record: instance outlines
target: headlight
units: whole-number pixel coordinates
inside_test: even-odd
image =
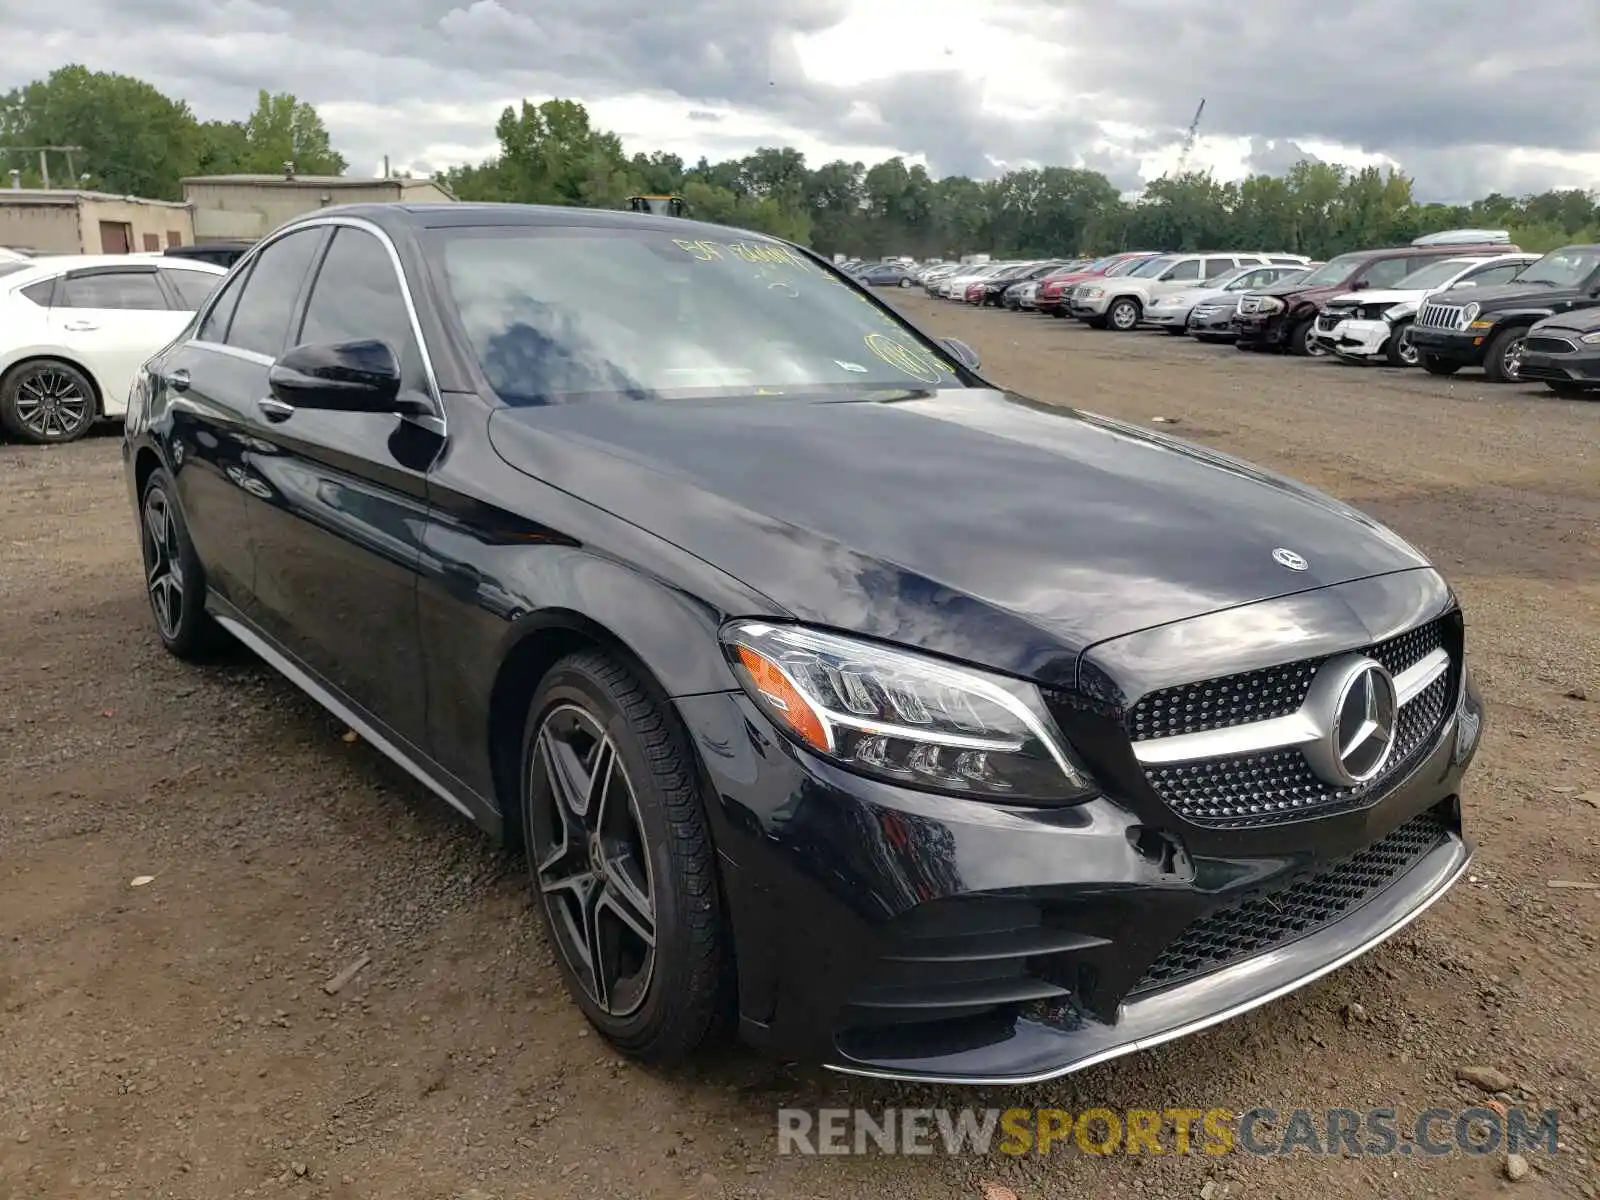
[[[1274,297],[1259,297],[1257,304],[1257,312],[1270,313],[1283,311],[1285,307],[1283,301]]]
[[[1464,306],[1461,315],[1460,320],[1463,325],[1469,324],[1476,319],[1482,309],[1477,302],[1470,302]]]
[[[941,791],[1016,802],[1061,802],[1083,798],[1096,790],[1057,730],[1037,688],[1027,683],[952,664],[912,652],[792,625],[740,621],[724,629],[723,640],[736,676],[781,730],[805,747],[851,771],[892,782]]]
[[[1099,286],[1092,286],[1082,290],[1082,296],[1087,299],[1096,299],[1104,296],[1104,288]]]
[[[1600,344],[1600,330],[1582,335],[1578,339],[1581,343],[1593,345]]]
[[[1401,302],[1387,308],[1382,315],[1385,319],[1391,323],[1413,315],[1416,311],[1417,305],[1411,302]]]

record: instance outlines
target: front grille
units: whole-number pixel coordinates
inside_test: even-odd
[[[1158,956],[1129,993],[1135,996],[1183,983],[1293,942],[1333,925],[1382,893],[1444,839],[1449,829],[1429,812],[1407,822],[1382,839],[1323,870],[1304,876],[1271,893],[1258,893],[1236,899],[1196,920]]]
[[[1540,335],[1530,335],[1524,341],[1523,345],[1525,350],[1555,354],[1573,353],[1577,347],[1566,338]]]
[[[1331,334],[1342,321],[1351,315],[1350,310],[1330,309],[1322,312],[1317,318],[1316,327],[1318,332]]]
[[[1315,775],[1298,748],[1284,748],[1244,755],[1147,766],[1146,776],[1153,789],[1176,815],[1194,824],[1217,828],[1244,828],[1359,807],[1410,768],[1443,723],[1455,687],[1456,673],[1452,668],[1404,706],[1398,714],[1395,743],[1388,766],[1380,775],[1358,788],[1336,788]],[[1134,742],[1225,728],[1286,716],[1300,708],[1324,659],[1309,659],[1152,693],[1129,710],[1126,725]],[[1443,645],[1443,625],[1437,620],[1363,649],[1395,676]]]
[[[1457,331],[1466,328],[1465,306],[1429,301],[1422,306],[1414,322],[1415,328]]]
[[[1134,741],[1212,730],[1289,715],[1303,703],[1316,670],[1325,659],[1305,660],[1153,692],[1139,700],[1127,713],[1127,728]],[[1437,620],[1360,650],[1383,664],[1393,674],[1398,674],[1442,645],[1442,627]]]

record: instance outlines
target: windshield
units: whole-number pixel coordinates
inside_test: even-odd
[[[504,402],[517,406],[611,397],[652,400],[711,396],[966,386],[948,359],[884,308],[844,283],[836,274],[781,243],[752,235],[728,242],[672,237],[665,231],[586,227],[515,226],[435,229],[428,247],[487,380]]]
[[[1140,261],[1138,266],[1127,273],[1129,277],[1138,277],[1142,278],[1157,275],[1171,265],[1174,260],[1171,256],[1156,256],[1151,258]]]
[[[1551,252],[1526,268],[1516,279],[1516,284],[1531,283],[1575,288],[1600,265],[1600,246],[1570,246]]]
[[[34,263],[24,260],[15,262],[0,260],[0,276],[8,275],[32,267]]]
[[[1412,272],[1395,283],[1393,287],[1398,290],[1420,290],[1437,288],[1447,284],[1475,264],[1468,261],[1457,259],[1447,259],[1430,263]]]
[[[1331,259],[1323,266],[1297,282],[1306,287],[1331,286],[1340,284],[1349,278],[1367,259],[1363,255],[1342,255]]]
[[[1146,258],[1129,258],[1117,263],[1109,268],[1104,272],[1107,277],[1118,277],[1131,274],[1138,268],[1150,260]]]

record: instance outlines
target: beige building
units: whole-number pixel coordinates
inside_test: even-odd
[[[327,206],[358,203],[395,202],[428,203],[453,201],[455,196],[429,179],[367,179],[337,176],[227,175],[191,177],[182,180],[184,198],[193,206],[196,238],[200,242],[237,239],[256,240],[291,219]]]
[[[93,254],[156,250],[195,242],[195,233],[191,210],[186,203],[143,199],[82,190],[0,188],[0,245],[58,254]]]

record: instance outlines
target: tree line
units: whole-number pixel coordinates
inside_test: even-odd
[[[196,174],[277,173],[291,160],[302,174],[342,175],[347,161],[331,147],[329,136],[315,108],[286,93],[259,92],[255,110],[238,120],[199,120],[185,101],[171,98],[146,81],[120,74],[91,71],[80,65],[69,65],[0,97],[0,171],[20,170],[24,185],[37,188],[44,182],[36,147],[75,147],[75,151],[48,153],[46,162],[52,186],[80,187],[165,200],[181,199],[180,179]]]
[[[494,127],[499,151],[484,162],[444,170],[435,177],[459,198],[619,208],[636,192],[679,193],[697,218],[767,232],[832,254],[947,256],[976,251],[1019,257],[1104,253],[1122,249],[1254,249],[1300,253],[1322,259],[1352,249],[1405,242],[1425,233],[1460,227],[1504,228],[1525,249],[1541,251],[1574,241],[1600,241],[1600,196],[1574,188],[1518,197],[1492,194],[1469,204],[1423,203],[1414,196],[1412,180],[1400,171],[1302,161],[1280,176],[1262,175],[1226,182],[1199,170],[1156,179],[1137,198],[1126,198],[1098,171],[1058,166],[1008,171],[992,179],[933,178],[922,165],[896,157],[872,165],[839,160],[811,168],[800,151],[785,147],[761,148],[741,158],[690,163],[662,151],[627,153],[618,134],[596,127],[581,102],[554,99],[507,106]],[[26,154],[7,156],[6,145],[71,144],[85,148],[78,160],[96,187],[172,199],[184,174],[277,171],[291,159],[303,174],[341,173],[345,167],[314,107],[286,94],[260,93],[255,112],[239,121],[198,121],[188,106],[141,80],[69,66],[0,98],[0,165],[29,168]]]

